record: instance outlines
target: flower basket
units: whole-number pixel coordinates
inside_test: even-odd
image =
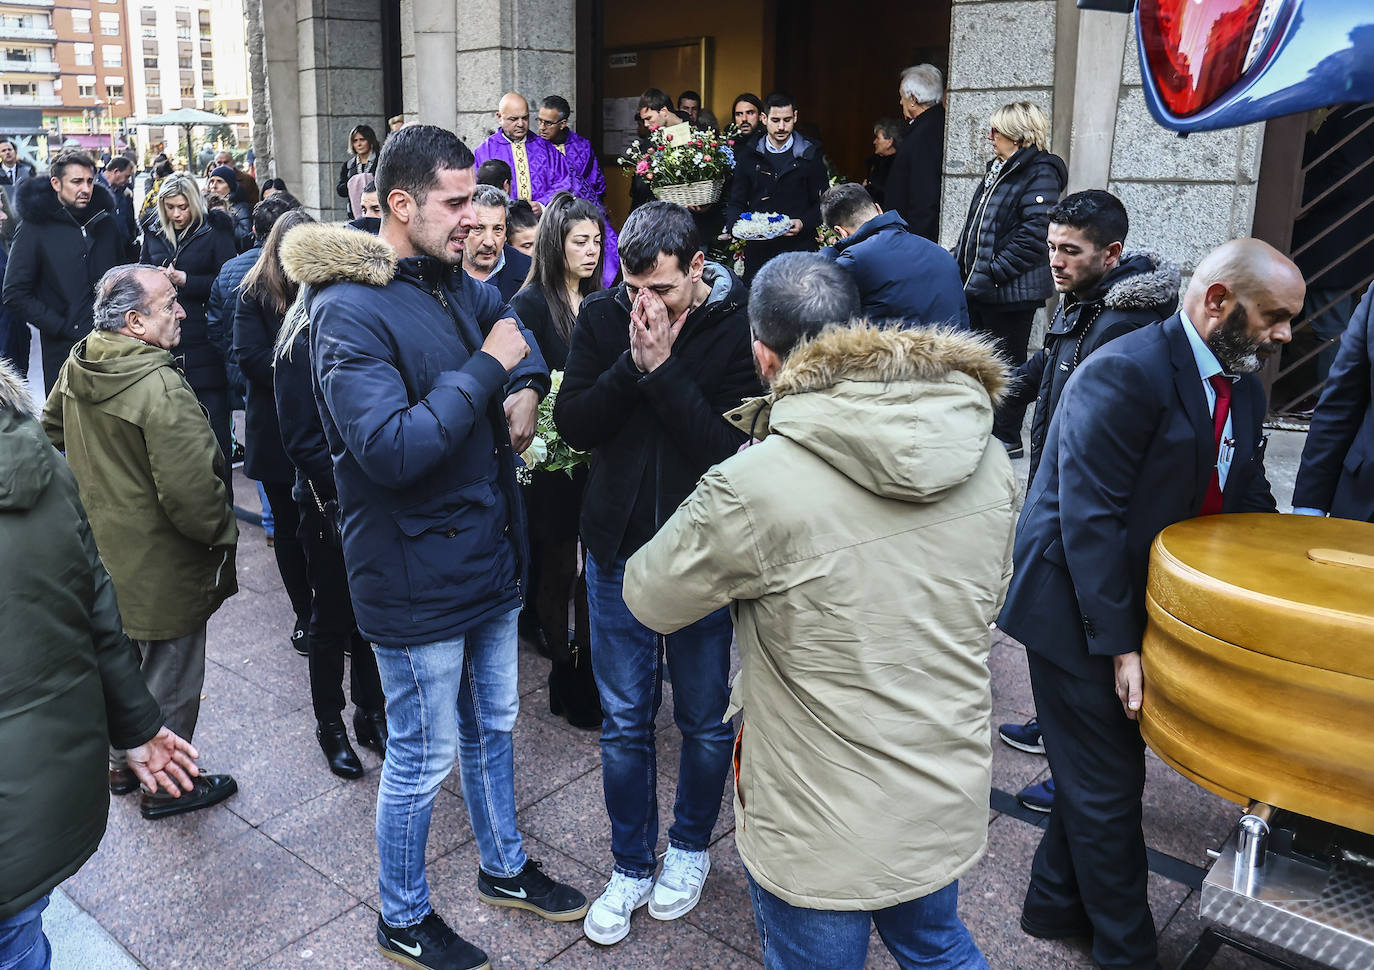
[[[717,202],[721,197],[725,180],[704,180],[684,184],[655,186],[652,193],[660,200],[686,206],[691,205],[705,205]]]

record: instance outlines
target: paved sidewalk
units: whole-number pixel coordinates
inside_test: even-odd
[[[373,826],[379,759],[359,747],[368,774],[355,782],[330,775],[314,738],[305,661],[288,646],[292,617],[261,529],[243,522],[239,555],[240,593],[227,602],[210,624],[205,695],[196,741],[206,769],[234,773],[241,792],[215,809],[153,823],[140,819],[135,796],[113,799],[108,833],[98,854],[62,888],[126,951],[128,958],[76,955],[75,947],[98,934],[76,914],[76,932],[54,932],[58,967],[107,968],[363,968],[393,966],[376,954],[373,936],[378,901]],[[459,932],[484,946],[497,968],[759,968],[760,955],[744,878],[733,844],[733,816],[727,791],[713,851],[713,868],[701,905],[682,920],[662,924],[639,912],[627,941],[605,950],[584,939],[579,924],[548,924],[527,913],[486,907],[475,898],[476,852],[455,772],[439,795],[429,845],[429,878],[436,906]],[[515,733],[518,817],[532,857],[594,897],[610,874],[609,827],[603,805],[597,737],[549,715],[544,660],[522,645],[520,664],[521,711]],[[994,742],[994,799],[987,856],[961,883],[961,913],[994,969],[1051,970],[1092,965],[1086,955],[1067,946],[1034,941],[1020,933],[1016,920],[1039,830],[1009,796],[1046,774],[1045,761]],[[1226,839],[1240,811],[1191,784],[1150,755],[1144,829],[1157,863],[1149,888],[1165,968],[1176,967],[1199,933],[1196,886],[1211,849]],[[999,637],[989,659],[994,695],[993,723],[1025,720],[1033,710],[1022,648]],[[678,745],[667,689],[659,722],[661,813],[670,815]],[[1282,504],[1291,490],[1292,466],[1304,436],[1276,433],[1268,453]],[[1212,970],[1259,970],[1259,962],[1223,951]],[[876,937],[869,967],[895,966]],[[256,510],[253,486],[237,478],[239,502]]]

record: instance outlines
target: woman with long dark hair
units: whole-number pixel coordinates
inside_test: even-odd
[[[233,221],[224,211],[207,211],[198,184],[192,177],[178,173],[164,177],[157,197],[156,215],[145,222],[140,263],[160,267],[176,288],[178,300],[187,314],[182,322],[180,342],[172,353],[180,358],[186,379],[209,416],[211,427],[227,461],[232,452],[230,399],[225,357],[209,337],[207,311],[212,286],[224,263],[236,255]]]
[[[549,677],[550,709],[577,727],[600,728],[602,720],[599,696],[591,670],[586,588],[579,566],[578,524],[586,474],[584,467],[570,477],[565,471],[534,471],[526,491],[537,616],[553,659]],[[557,372],[565,367],[573,326],[584,297],[602,289],[604,216],[597,205],[561,191],[546,206],[536,234],[530,274],[525,286],[511,299],[512,307],[535,337],[550,369]],[[570,599],[574,602],[574,631],[569,638],[568,621]]]
[[[364,123],[352,128],[349,138],[350,152],[348,160],[343,163],[339,180],[336,186],[336,194],[343,199],[349,199],[349,182],[352,177],[361,173],[374,173],[380,151],[380,144],[372,127]],[[350,201],[348,218],[353,219],[358,217]]]
[[[357,742],[384,756],[387,737],[384,697],[374,654],[358,631],[353,612],[336,519],[338,505],[331,458],[312,388],[308,317],[295,284],[283,271],[280,246],[288,231],[312,220],[294,209],[280,218],[265,243],[257,287],[276,293],[271,306],[282,308],[274,314],[273,376],[272,381],[281,443],[294,469],[293,498],[313,596],[308,627],[310,688],[319,742],[332,772],[344,778],[357,778],[363,774],[363,766],[349,742],[342,717],[346,702],[342,685],[346,657],[351,657],[351,694],[355,707],[353,722]],[[277,536],[284,531],[279,519]]]

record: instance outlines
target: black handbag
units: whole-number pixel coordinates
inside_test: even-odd
[[[329,547],[341,551],[342,547],[341,528],[341,510],[337,499],[322,500],[318,492],[311,481],[307,479],[306,483],[320,516],[319,536]]]

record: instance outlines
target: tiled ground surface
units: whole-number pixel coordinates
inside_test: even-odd
[[[243,524],[239,561],[241,591],[210,622],[205,701],[196,740],[206,768],[233,772],[241,793],[214,809],[156,823],[141,820],[134,797],[115,799],[103,848],[63,889],[149,970],[180,968],[343,968],[387,966],[372,946],[377,900],[373,816],[379,761],[359,748],[369,773],[360,781],[343,781],[328,772],[313,737],[305,664],[287,645],[290,613],[260,528]],[[758,968],[761,964],[742,869],[734,851],[732,814],[727,799],[717,831],[712,873],[700,907],[680,921],[664,925],[638,913],[630,939],[607,951],[583,939],[579,924],[547,924],[528,914],[485,907],[475,897],[476,854],[455,774],[440,794],[429,844],[429,876],[437,907],[458,930],[488,949],[497,968]],[[529,850],[552,872],[595,895],[610,865],[596,737],[549,715],[541,659],[522,647],[520,677],[522,708],[516,731],[517,800]],[[1036,941],[1021,934],[1015,921],[1039,830],[1018,816],[992,812],[987,856],[962,882],[961,913],[994,969],[1047,970],[1092,965],[1082,951]],[[1145,807],[1146,838],[1152,848],[1197,867],[1207,864],[1206,849],[1221,844],[1238,814],[1236,808],[1203,792],[1151,756]],[[1166,969],[1176,967],[1199,934],[1196,893],[1185,884],[1154,874],[1150,894]],[[991,655],[995,723],[1028,717],[1032,706],[1023,652],[1016,644],[999,640]],[[1007,794],[1044,775],[1044,760],[994,744],[994,786]],[[1269,449],[1281,491],[1291,490],[1291,458],[1302,438]],[[676,767],[671,758],[661,763],[660,803],[669,807]],[[1217,970],[1260,968],[1258,961],[1226,953],[1211,965]],[[674,751],[670,696],[659,719],[663,749]],[[895,966],[875,937],[870,967]],[[238,479],[239,503],[252,506],[250,484]]]

